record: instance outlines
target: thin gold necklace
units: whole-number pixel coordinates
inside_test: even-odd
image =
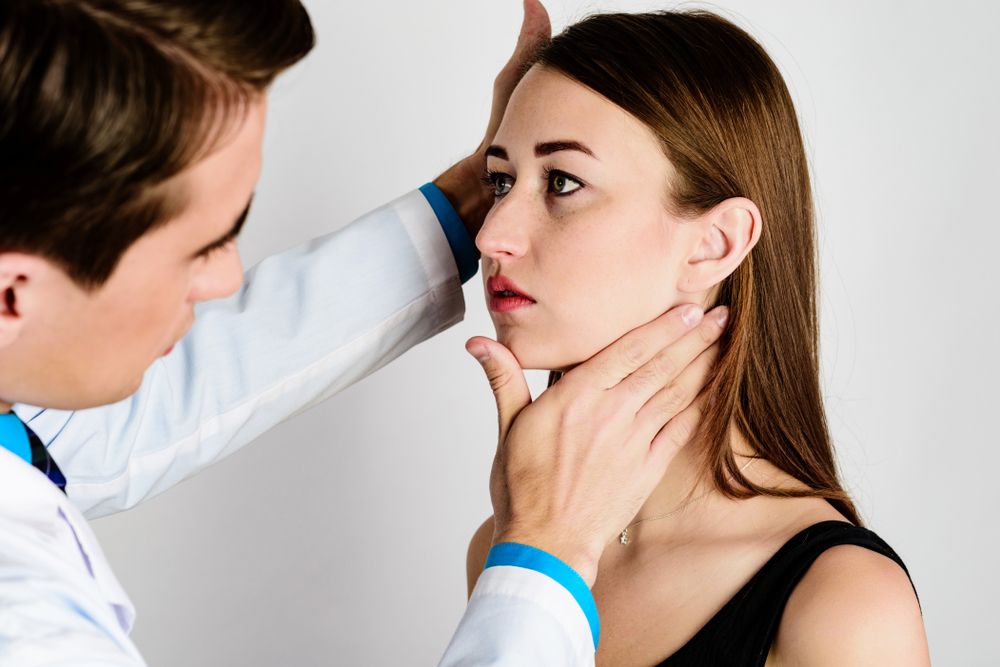
[[[669,512],[664,514],[648,517],[634,521],[624,528],[619,535],[619,541],[623,546],[627,546],[631,540],[629,533],[629,529],[641,523],[663,519],[667,518],[676,514],[708,495],[713,489],[711,488],[706,491]],[[750,460],[739,469],[741,474],[751,465],[756,458],[750,458]]]

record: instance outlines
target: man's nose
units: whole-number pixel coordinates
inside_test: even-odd
[[[194,279],[189,300],[194,303],[227,297],[236,292],[243,283],[243,268],[240,254],[235,242],[230,245],[217,251],[209,258],[201,272]]]

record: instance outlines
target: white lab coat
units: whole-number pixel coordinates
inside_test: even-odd
[[[115,578],[85,520],[127,509],[157,494],[238,450],[274,425],[363,378],[412,347],[462,319],[464,304],[454,256],[431,206],[418,190],[365,216],[337,232],[266,259],[248,272],[243,289],[230,299],[200,305],[195,327],[170,355],[153,364],[137,394],[112,406],[70,412],[15,405],[15,410],[43,440],[68,479],[68,501],[39,471],[0,448],[0,665],[37,666],[144,665],[129,636],[135,609]],[[493,567],[484,572],[441,664],[449,666],[593,665],[594,644],[585,615],[567,590],[544,574],[518,567]]]

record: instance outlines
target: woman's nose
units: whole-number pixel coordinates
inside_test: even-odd
[[[487,216],[481,229],[476,238],[476,244],[483,256],[495,259],[506,258],[516,258],[524,256],[528,249],[528,223],[530,214],[521,203],[514,199],[511,192],[496,203]]]

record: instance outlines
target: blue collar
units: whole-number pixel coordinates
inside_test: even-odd
[[[32,465],[31,446],[24,426],[20,419],[13,413],[0,414],[0,446],[10,451]]]

